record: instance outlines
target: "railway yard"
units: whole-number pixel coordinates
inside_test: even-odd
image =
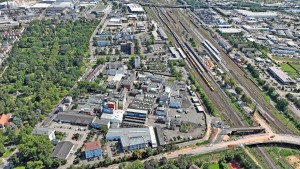
[[[209,48],[207,44],[208,43],[213,47],[212,52],[209,50],[210,54],[212,55],[214,60],[222,67],[224,71],[229,71],[236,81],[243,86],[246,91],[257,104],[259,114],[279,132],[289,134],[293,133],[291,130],[287,129],[285,125],[280,122],[271,112],[277,111],[270,103],[266,102],[261,93],[261,91],[249,78],[247,73],[231,59],[213,39],[199,23],[197,26],[197,22],[194,17],[190,19],[186,16],[192,16],[192,14],[185,16],[180,11],[176,13],[177,20],[180,22],[173,22],[176,20],[171,16],[176,12],[171,9],[156,8],[150,7],[153,13],[156,13],[157,19],[159,19],[161,23],[164,23],[170,32],[174,41],[184,51],[187,56],[187,60],[193,67],[197,73],[199,80],[200,78],[201,85],[206,93],[214,102],[219,111],[223,113],[225,117],[225,119],[232,120],[231,124],[238,126],[245,126],[245,125],[232,107],[225,95],[222,91],[214,81],[209,71],[205,71],[208,69],[201,62],[200,56],[195,53],[187,43],[182,43],[186,40],[181,38],[174,32],[182,32],[179,30],[184,30],[192,35],[197,40],[199,44],[204,44],[204,48],[202,50]],[[218,101],[222,98],[222,102]],[[219,55],[216,60],[217,54]],[[214,51],[219,51],[218,53]],[[188,25],[190,26],[183,26]]]

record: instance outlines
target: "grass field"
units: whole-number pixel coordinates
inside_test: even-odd
[[[286,58],[274,56],[272,56],[272,59],[278,61],[283,61],[292,62],[296,62],[300,63],[299,59],[297,58],[290,58],[286,57]]]
[[[300,64],[294,63],[290,63],[291,66],[296,69],[296,71],[300,72]]]
[[[209,165],[209,169],[220,169],[219,164],[217,163],[213,163]]]
[[[300,76],[298,73],[298,71],[296,70],[288,64],[281,64],[280,66],[283,71],[287,72],[288,75],[293,78],[299,78]]]

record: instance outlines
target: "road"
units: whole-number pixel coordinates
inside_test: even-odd
[[[93,45],[93,39],[98,31],[99,31],[99,28],[102,24],[103,25],[106,20],[107,16],[111,11],[112,10],[112,6],[110,2],[105,10],[104,9],[105,13],[104,15],[101,19],[101,20],[95,29],[91,37],[90,36],[89,45],[90,53],[91,57],[90,58],[90,62],[94,62],[95,60],[95,51]],[[100,31],[101,33],[102,31],[102,30]]]
[[[270,138],[270,134],[254,134],[256,135],[251,135],[237,140],[219,143],[220,144],[211,144],[206,146],[196,147],[187,148],[178,150],[173,152],[157,155],[144,160],[143,161],[151,159],[156,159],[158,160],[162,158],[162,157],[166,157],[168,159],[178,158],[179,156],[184,154],[193,155],[199,155],[204,154],[221,151],[228,149],[231,147],[242,147],[245,145],[252,145],[268,143],[283,143],[292,144],[300,146],[300,137],[298,136],[287,135],[281,134],[275,134],[275,138]],[[118,165],[114,165],[110,168],[114,168]]]

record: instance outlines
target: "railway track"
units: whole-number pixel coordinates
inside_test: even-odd
[[[272,112],[277,111],[271,104],[266,102],[262,95],[261,91],[251,80],[248,76],[248,74],[230,58],[207,32],[206,30],[199,25],[199,27],[195,29],[202,35],[197,37],[201,38],[205,38],[220,51],[220,56],[223,60],[224,65],[226,65],[226,67],[230,72],[237,82],[243,86],[247,91],[252,99],[257,103],[260,110],[261,111],[262,111],[266,114],[263,118],[267,119],[267,122],[274,127],[279,132],[285,134],[295,134],[294,132],[289,129],[279,120],[277,118],[273,113],[268,113],[272,111]],[[190,27],[195,26],[195,24],[193,23],[188,23],[192,21],[191,20],[191,19],[195,19],[194,17],[188,18],[183,18],[180,13],[177,13],[178,18],[182,23],[186,25],[190,25]]]
[[[156,10],[155,12],[153,8],[150,8],[156,16],[157,19],[167,27],[169,31],[172,35],[172,38],[176,44],[182,48],[186,53],[189,56],[187,60],[194,68],[191,72],[195,72],[196,76],[200,79],[200,84],[203,89],[209,98],[213,101],[217,108],[220,112],[225,115],[226,119],[226,121],[230,123],[233,126],[246,126],[245,122],[238,116],[236,111],[231,105],[231,104],[227,98],[218,87],[218,85],[212,80],[209,81],[207,80],[206,82],[204,77],[211,79],[211,77],[202,69],[200,73],[199,70],[200,65],[201,65],[195,57],[199,57],[200,56],[195,56],[191,54],[192,52],[188,50],[186,46],[182,43],[182,39],[178,36],[174,30],[175,28],[171,27],[172,24],[170,24],[171,20],[161,9],[155,8]],[[212,86],[209,86],[207,82],[208,81],[210,85]],[[211,87],[215,90],[213,91],[212,89],[211,91]]]

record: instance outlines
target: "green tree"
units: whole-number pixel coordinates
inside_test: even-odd
[[[4,155],[3,154],[5,153],[5,148],[3,144],[1,142],[0,144],[0,157]]]
[[[108,127],[106,125],[102,125],[100,128],[101,134],[102,132],[105,136],[108,131]]]
[[[105,59],[101,57],[102,58],[98,58],[96,62],[98,64],[96,65],[103,64],[104,64],[106,60]]]
[[[111,61],[111,57],[110,56],[106,56],[106,61],[109,62]]]
[[[144,166],[142,162],[138,160],[135,161],[131,163],[128,164],[130,165],[128,165],[123,169],[144,169]]]
[[[155,159],[151,159],[144,162],[144,168],[147,169],[155,169],[159,167],[158,161]]]
[[[27,161],[26,168],[27,169],[40,169],[44,168],[43,162],[41,161],[29,161],[28,163]]]
[[[243,90],[241,90],[243,89],[237,86],[235,89],[235,90],[237,94],[241,94]]]
[[[148,147],[146,150],[146,154],[148,158],[149,157],[153,155],[153,151],[152,148]]]
[[[52,143],[50,141],[47,137],[43,136],[37,136],[25,135],[21,140],[19,145],[18,146],[19,152],[19,156],[20,160],[24,162],[35,161],[40,161],[44,162],[50,155],[52,151],[53,147]]]
[[[137,149],[133,151],[133,157],[136,159],[141,159],[143,154],[143,152],[139,149]]]

